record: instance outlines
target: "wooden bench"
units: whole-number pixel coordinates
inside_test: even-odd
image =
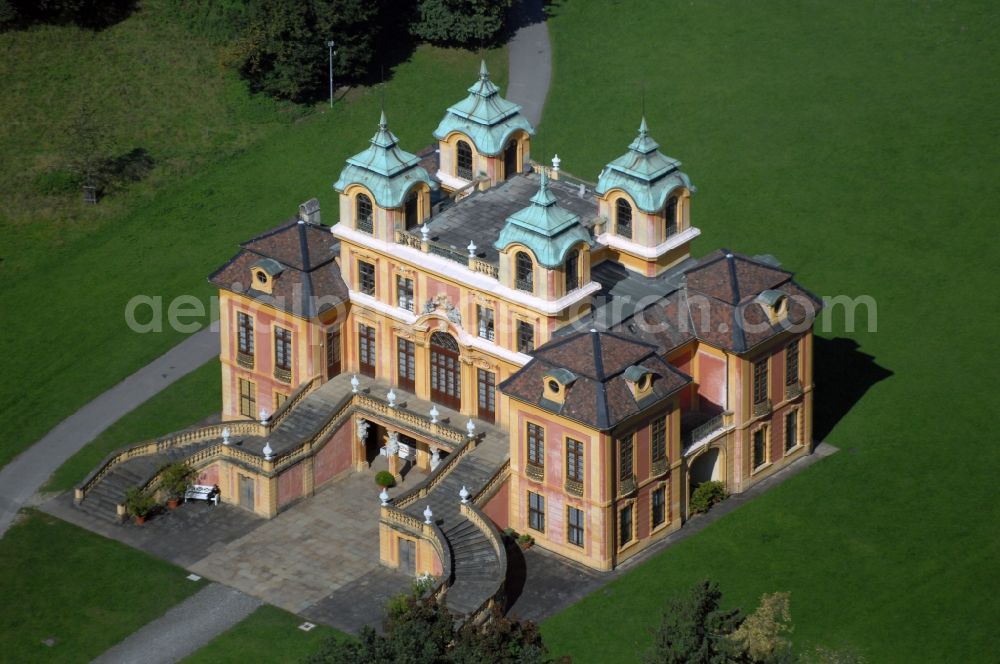
[[[219,501],[220,489],[216,486],[194,484],[185,492],[185,500],[203,500],[207,502],[211,502],[213,505],[217,505]]]

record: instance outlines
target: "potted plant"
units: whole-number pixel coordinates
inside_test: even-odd
[[[390,472],[382,470],[378,472],[375,477],[375,481],[378,486],[386,488],[389,488],[395,485],[395,478]]]
[[[529,534],[525,533],[518,536],[517,540],[522,550],[526,550],[530,548],[534,543],[534,538]]]
[[[168,498],[167,503],[168,509],[175,509],[192,484],[197,471],[187,464],[182,462],[176,462],[165,467],[161,474],[161,487],[166,491]]]
[[[137,525],[142,525],[145,521],[150,512],[155,508],[156,502],[154,496],[149,492],[138,487],[134,487],[127,490],[125,496],[125,505],[128,512],[134,516],[134,520]]]

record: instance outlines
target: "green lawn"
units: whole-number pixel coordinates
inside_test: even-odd
[[[308,633],[297,628],[305,621],[300,617],[270,605],[264,605],[238,624],[183,661],[183,664],[239,664],[250,661],[264,661],[277,663],[296,663],[318,650],[321,644],[327,637],[350,638],[345,634],[324,625],[318,625]]]
[[[161,333],[132,333],[124,323],[125,304],[137,294],[162,297],[165,309],[176,296],[190,294],[206,299],[212,292],[204,278],[234,253],[238,242],[295,214],[299,203],[315,195],[322,202],[324,222],[336,222],[336,197],[331,188],[346,158],[364,148],[376,125],[381,94],[374,90],[356,90],[329,112],[321,107],[294,123],[281,120],[278,108],[250,98],[237,83],[219,72],[211,60],[189,72],[202,78],[197,89],[178,92],[169,103],[184,107],[163,112],[161,140],[183,142],[193,133],[199,137],[189,152],[205,158],[179,162],[174,172],[109,209],[106,220],[66,225],[59,211],[42,210],[32,222],[3,219],[4,248],[0,271],[5,280],[0,299],[5,332],[0,338],[5,371],[0,400],[7,405],[0,452],[0,466],[86,402],[179,342],[181,334],[166,328]],[[448,105],[460,99],[477,75],[477,54],[421,46],[385,85],[385,104],[391,126],[411,152],[432,142],[431,133]],[[17,87],[22,110],[60,95],[79,56],[71,49],[58,49],[45,42],[36,50],[19,46],[16,59],[5,57],[0,82],[19,80],[21,70],[67,71],[66,76],[36,76],[37,91]],[[45,151],[30,139],[46,125],[42,117],[35,128],[4,137],[0,155],[19,149],[29,162]],[[102,65],[116,70],[119,77],[147,73],[156,67],[126,54]],[[186,55],[205,57],[197,38],[178,39],[171,56],[184,73]],[[231,122],[234,133],[216,158],[202,152],[211,152],[213,128]],[[485,54],[497,81],[506,80],[506,50],[498,49]],[[87,43],[109,39],[143,17],[145,10],[108,31],[79,38]],[[35,32],[0,35],[0,46],[30,39]],[[189,108],[213,102],[211,123]],[[156,82],[157,95],[169,93],[169,81]],[[147,123],[140,107],[130,122]],[[244,109],[251,117],[249,129],[240,124]],[[252,122],[255,112],[262,116],[263,129]],[[161,23],[145,27],[155,35]],[[36,31],[44,37],[55,28]]]
[[[187,572],[129,547],[30,509],[0,540],[0,598],[0,660],[11,662],[81,662],[90,660],[201,588],[205,582],[191,582],[185,578]],[[56,639],[53,647],[42,644],[46,639]]]
[[[214,414],[218,414],[221,389],[221,375],[218,361],[214,359],[180,379],[123,417],[65,462],[53,475],[45,487],[44,491],[64,491],[72,488],[81,481],[110,453],[123,447],[183,429]]]
[[[559,154],[566,171],[591,179],[635,137],[645,85],[645,106],[653,135],[667,154],[680,158],[698,188],[691,216],[702,231],[696,254],[722,246],[746,253],[773,252],[819,295],[871,295],[878,302],[878,332],[844,330],[842,320],[823,336],[851,340],[893,375],[875,384],[829,433],[826,440],[844,450],[544,623],[543,633],[553,652],[571,654],[575,662],[632,662],[647,645],[665,595],[707,576],[719,580],[728,602],[752,609],[763,592],[791,590],[796,644],[856,647],[872,662],[993,661],[1000,650],[1000,608],[991,589],[1000,575],[1000,514],[994,488],[1000,453],[993,441],[990,417],[999,405],[990,347],[1000,302],[996,284],[1000,114],[1000,61],[994,53],[1000,13],[990,2],[811,1],[785,4],[720,0],[713,2],[562,3],[549,23],[555,51],[554,80],[537,144]],[[836,420],[838,406],[864,376],[850,369],[858,354],[833,355],[828,343],[821,344],[816,396],[818,417]]]

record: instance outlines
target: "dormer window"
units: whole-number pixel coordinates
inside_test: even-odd
[[[261,258],[250,265],[250,269],[252,277],[251,288],[262,293],[271,294],[275,279],[283,272],[284,268],[278,261],[268,258]]]
[[[665,208],[665,240],[677,234],[678,230],[678,223],[677,219],[678,207],[678,198],[672,195],[667,201]]]
[[[360,193],[356,196],[355,203],[355,226],[357,230],[373,235],[373,207],[371,199],[365,193]]]
[[[563,368],[555,368],[545,373],[543,377],[543,399],[553,402],[557,404],[561,404],[565,402],[566,392],[572,385],[576,381],[577,377],[573,372]]]
[[[772,289],[760,292],[755,301],[759,303],[768,316],[769,320],[773,325],[783,320],[787,315],[787,308],[788,300],[787,296],[784,292]]]
[[[467,180],[473,180],[473,155],[472,150],[469,144],[462,140],[458,140],[456,147],[456,175],[460,178]]]
[[[639,401],[651,395],[652,393],[654,373],[647,368],[641,365],[634,365],[629,367],[624,371],[623,375],[636,401]]]
[[[531,258],[527,253],[522,251],[517,253],[515,257],[515,287],[519,290],[533,292],[533,262]]]
[[[615,233],[620,236],[631,239],[633,234],[632,229],[632,207],[628,200],[623,197],[617,199],[616,203],[615,224]]]
[[[266,285],[268,281],[268,277],[266,273],[262,270],[257,270],[255,275],[257,282],[263,285]]]

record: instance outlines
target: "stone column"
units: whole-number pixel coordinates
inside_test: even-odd
[[[399,466],[397,453],[399,448],[398,433],[394,431],[388,431],[386,438],[386,448],[389,472],[396,478],[397,483],[402,482],[402,477],[399,471]]]
[[[366,450],[365,446],[370,426],[369,422],[361,418],[356,419],[355,439],[355,443],[352,447],[352,457],[356,471],[360,472],[366,469],[367,463],[365,452]]]

